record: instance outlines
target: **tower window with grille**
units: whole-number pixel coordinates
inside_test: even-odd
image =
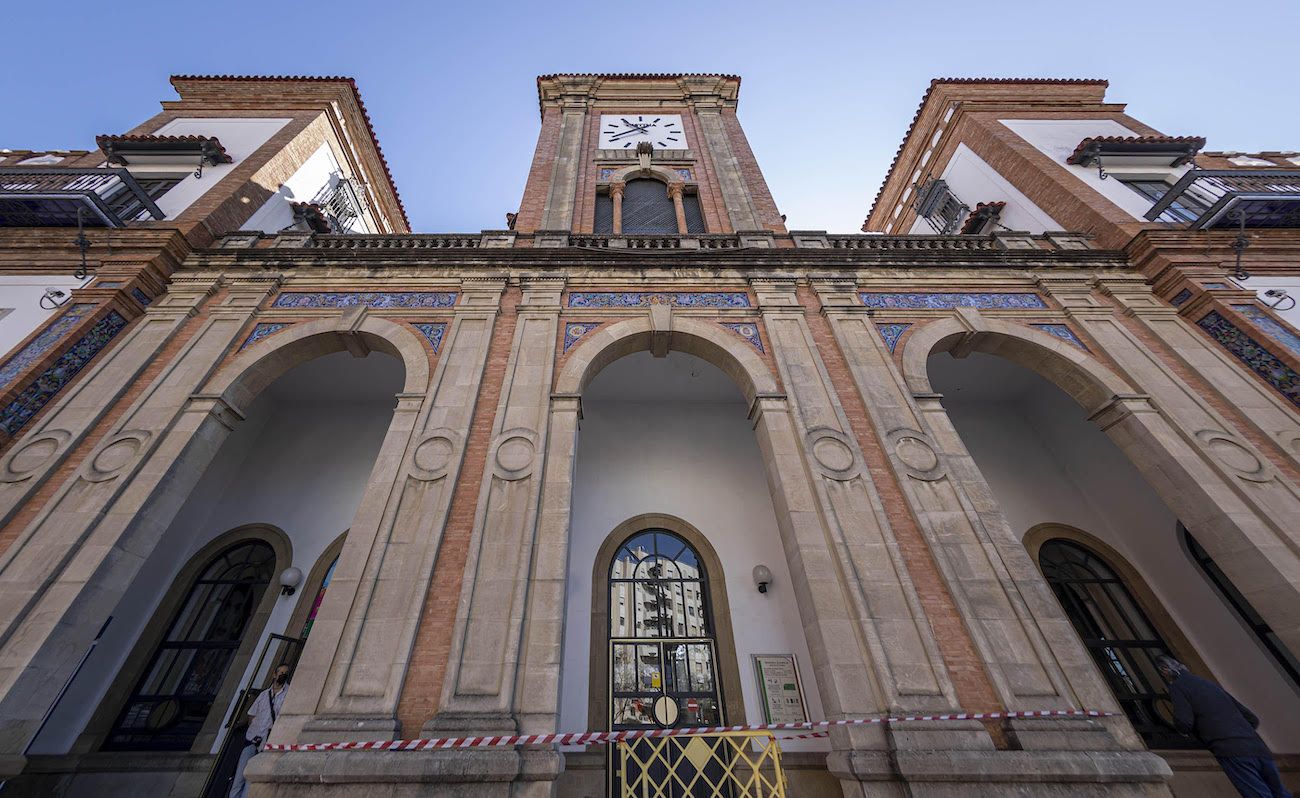
[[[970,209],[956,197],[944,180],[933,179],[926,182],[917,194],[914,205],[920,217],[924,218],[932,229],[938,234],[948,234],[956,231]]]
[[[597,234],[611,234],[613,230],[613,201],[611,195],[607,193],[603,193],[596,196],[595,214],[593,232]]]
[[[626,234],[678,234],[678,229],[674,204],[667,191],[667,186],[659,181],[644,178],[627,181],[622,204],[622,232]]]
[[[682,199],[687,229],[687,233],[693,235],[704,234],[706,230],[698,195],[692,194],[683,194]]]

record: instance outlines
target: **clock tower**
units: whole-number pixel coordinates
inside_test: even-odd
[[[672,74],[552,74],[537,78],[542,128],[514,228],[521,232],[547,231],[581,233],[628,234],[785,233],[785,227],[736,116],[740,78],[728,75]]]

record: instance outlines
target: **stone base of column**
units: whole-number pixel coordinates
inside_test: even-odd
[[[486,749],[395,752],[394,751],[264,752],[251,759],[245,771],[250,798],[347,798],[406,798],[410,796],[435,795],[451,798],[548,798],[554,794],[554,783],[563,770],[564,756],[556,750]]]
[[[399,725],[397,719],[391,716],[367,716],[347,715],[334,717],[319,715],[310,717],[302,726],[303,736],[313,742],[339,742],[385,740],[395,739],[398,735]]]
[[[891,751],[835,751],[827,757],[827,767],[838,778],[846,796],[873,798],[912,796],[947,798],[1032,794],[1036,796],[1098,796],[1130,798],[1168,798],[1171,794],[1166,783],[1173,773],[1163,759],[1146,751],[943,751],[899,750]]]

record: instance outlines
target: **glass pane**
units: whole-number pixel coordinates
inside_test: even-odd
[[[661,691],[663,687],[663,674],[659,646],[652,644],[637,645],[637,668],[638,678],[637,685],[639,689]]]
[[[627,644],[614,644],[612,662],[612,683],[614,692],[629,692],[636,689],[638,668],[635,645]]]
[[[612,718],[613,724],[616,728],[632,726],[651,726],[655,725],[653,718],[653,705],[658,696],[649,695],[637,697],[620,697],[613,699]]]
[[[679,713],[678,727],[709,727],[722,725],[722,720],[717,699],[713,697],[683,697],[678,699]]]
[[[703,644],[693,644],[687,646],[691,680],[689,689],[693,692],[714,692],[714,670],[711,645]]]

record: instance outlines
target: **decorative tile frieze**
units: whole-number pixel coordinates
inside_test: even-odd
[[[417,323],[412,325],[428,340],[432,347],[433,353],[438,354],[446,332],[447,323]]]
[[[1240,304],[1231,306],[1236,311],[1248,319],[1256,326],[1285,347],[1293,354],[1300,356],[1300,336],[1288,326],[1279,322],[1262,309],[1257,306],[1249,304]]]
[[[1232,354],[1296,405],[1300,407],[1300,375],[1254,339],[1216,311],[1211,311],[1196,323]]]
[[[746,340],[760,352],[765,352],[756,322],[741,322],[737,323],[727,322],[719,322],[720,325],[730,330]]]
[[[878,323],[876,326],[890,353],[894,352],[897,344],[906,330],[912,325],[908,323]]]
[[[689,181],[692,180],[691,170],[687,168],[677,168],[673,170],[685,181]]]
[[[1188,301],[1192,296],[1191,290],[1184,288],[1171,298],[1170,303],[1175,307],[1180,307]]]
[[[249,347],[263,339],[285,328],[290,325],[284,323],[257,323],[254,328],[241,346],[240,351]]]
[[[1203,283],[1203,287],[1207,289],[1227,289],[1231,287],[1224,283],[1216,282]]]
[[[110,311],[106,316],[94,324],[86,334],[82,337],[12,401],[0,411],[0,429],[12,436],[51,400],[67,383],[127,325],[127,320],[115,311]]]
[[[861,299],[866,307],[886,309],[951,309],[961,307],[983,309],[1039,309],[1047,307],[1041,297],[1033,293],[904,293],[870,292],[861,294]]]
[[[457,294],[453,292],[285,292],[276,297],[271,307],[280,308],[342,308],[362,305],[373,308],[441,308],[454,306]]]
[[[612,175],[616,170],[611,168],[600,168],[599,171],[599,181],[608,181]]]
[[[151,298],[138,288],[132,288],[131,293],[132,297],[143,306],[147,307],[151,304],[152,300]]]
[[[1067,325],[1058,323],[1042,323],[1030,325],[1031,326],[1081,349],[1085,351],[1089,351],[1087,346],[1083,343]]]
[[[0,367],[0,388],[4,387],[33,365],[62,339],[67,332],[78,324],[96,305],[88,303],[80,303],[72,306],[35,338],[30,341]]]
[[[571,322],[566,324],[564,333],[563,352],[567,353],[571,347],[575,345],[581,337],[601,326],[605,322],[599,321],[591,322]]]
[[[123,285],[122,281],[106,281],[102,280],[95,283],[93,287],[98,288],[117,288]]]
[[[749,297],[745,292],[575,292],[568,295],[568,308],[607,308],[644,307],[657,304],[670,305],[674,307],[751,308]]]

